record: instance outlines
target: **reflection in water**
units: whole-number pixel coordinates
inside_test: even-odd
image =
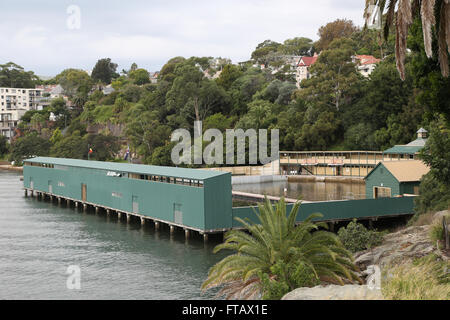
[[[339,200],[346,199],[365,199],[365,185],[361,183],[323,182],[266,182],[268,183],[254,184],[239,184],[233,185],[233,190],[252,193],[263,194],[274,196],[285,196],[289,198],[298,199],[299,197],[304,200],[313,201]],[[285,187],[287,190],[286,195],[284,191]]]

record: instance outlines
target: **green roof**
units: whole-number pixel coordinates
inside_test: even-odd
[[[382,152],[385,154],[414,154],[420,151],[423,147],[424,146],[411,146],[401,145],[397,145],[393,147]]]
[[[50,164],[66,166],[87,168],[103,170],[125,172],[137,174],[141,174],[161,176],[199,180],[204,180],[231,173],[210,170],[206,170],[186,168],[171,167],[147,165],[138,164],[122,163],[84,160],[63,158],[41,157],[36,157],[34,158],[26,159],[25,162]]]

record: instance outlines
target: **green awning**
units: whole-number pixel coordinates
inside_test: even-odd
[[[382,152],[385,154],[414,154],[419,152],[423,147],[424,146],[409,146],[401,145],[397,145],[393,147]]]

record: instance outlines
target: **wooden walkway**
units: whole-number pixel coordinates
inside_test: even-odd
[[[232,198],[242,200],[246,200],[258,202],[263,202],[266,195],[250,193],[238,191],[232,191]],[[267,197],[271,202],[275,202],[280,200],[282,198],[280,197],[267,195]],[[285,202],[288,203],[295,203],[299,200],[289,198],[285,198]],[[308,201],[301,201],[304,202],[310,202]]]

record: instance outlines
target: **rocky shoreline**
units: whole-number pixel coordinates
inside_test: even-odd
[[[386,235],[383,240],[382,244],[368,250],[358,252],[354,254],[355,262],[359,269],[363,270],[359,275],[365,281],[366,285],[356,285],[352,284],[343,286],[335,285],[323,285],[310,288],[299,288],[292,291],[285,295],[281,300],[380,300],[384,298],[381,292],[381,285],[376,283],[377,276],[381,282],[381,273],[383,269],[387,267],[410,262],[415,259],[424,257],[434,253],[439,256],[444,260],[448,260],[449,256],[439,250],[429,237],[431,225],[424,225],[422,226],[412,226]],[[433,219],[439,219],[442,215],[450,212],[447,210],[435,214]]]
[[[14,171],[17,172],[23,172],[23,167],[18,167],[10,165],[2,164],[4,165],[0,165],[0,170]]]

